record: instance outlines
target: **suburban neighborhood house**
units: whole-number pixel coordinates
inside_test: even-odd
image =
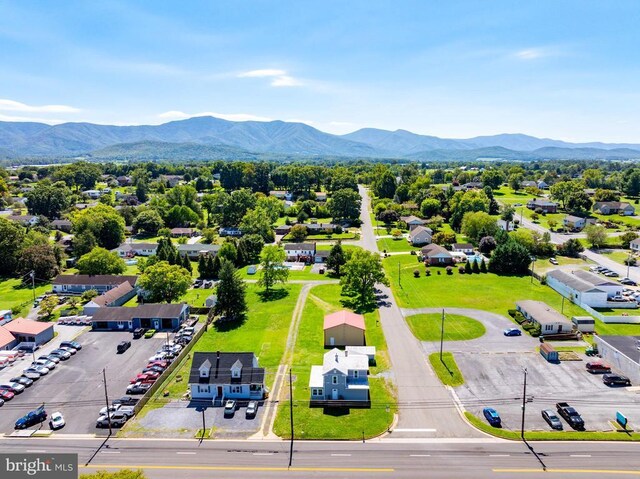
[[[525,318],[539,325],[541,329],[541,336],[566,332],[565,333],[573,331],[573,324],[563,315],[543,302],[531,300],[523,300],[516,303],[517,310],[521,312]]]
[[[124,282],[129,282],[132,287],[136,285],[138,277],[134,276],[102,275],[58,275],[54,280],[52,284],[52,289],[54,293],[63,294],[81,294],[86,291],[90,290],[94,290],[101,294],[106,292],[118,286]]]
[[[433,244],[425,246],[421,249],[421,253],[424,261],[429,263],[430,265],[434,265],[445,266],[453,264],[454,260],[452,255],[443,247],[439,245]]]
[[[186,255],[189,259],[193,260],[197,260],[200,255],[208,254],[215,257],[220,249],[221,245],[196,243],[194,244],[181,244],[177,245],[177,250],[179,254],[183,257]]]
[[[497,223],[498,227],[502,230],[507,232],[514,231],[515,227],[515,222],[513,221],[506,221],[498,218]]]
[[[46,343],[54,338],[54,323],[34,321],[22,318],[17,318],[0,326],[0,350],[10,350],[22,343],[34,344],[38,346]]]
[[[155,255],[157,250],[158,244],[156,243],[131,243],[127,242],[122,244],[115,249],[119,256],[121,257],[148,256]]]
[[[631,216],[635,214],[635,208],[630,204],[626,202],[596,202],[593,207],[593,211],[601,214],[606,215],[617,214],[627,216]]]
[[[365,333],[365,323],[364,316],[346,310],[342,310],[325,316],[323,328],[324,332],[324,347],[347,346],[366,346]]]
[[[424,220],[413,215],[409,215],[411,216],[403,216],[399,219],[406,223],[410,231],[417,227],[422,226],[423,226],[427,223]]]
[[[540,209],[546,213],[556,213],[557,211],[558,204],[554,202],[547,200],[534,199],[528,201],[526,205],[528,209],[534,210]]]
[[[467,254],[473,254],[474,250],[474,248],[472,244],[468,243],[456,243],[452,244],[452,251],[455,252]]]
[[[630,249],[635,252],[640,252],[640,238],[637,238],[630,242]]]
[[[554,270],[547,273],[547,284],[556,291],[563,296],[570,299],[574,303],[586,305],[590,307],[596,307],[604,308],[613,306],[617,307],[625,307],[625,304],[620,302],[613,303],[608,300],[622,292],[622,285],[600,278],[597,276],[581,270],[574,271],[573,274],[560,270]],[[630,307],[637,308],[637,303],[633,302],[627,302]]]
[[[581,230],[588,224],[596,223],[594,219],[584,218],[572,215],[568,215],[563,218],[563,227],[568,230],[575,231]]]
[[[181,228],[177,227],[170,230],[171,237],[177,238],[182,237],[192,237],[197,235],[197,231],[195,229],[191,228]]]
[[[100,308],[92,315],[92,326],[94,330],[116,330],[121,331],[126,330],[131,331],[139,328],[143,328],[159,330],[176,330],[189,316],[189,307],[187,303],[169,304],[158,304],[153,303],[136,306],[138,307],[110,307]]]
[[[429,228],[424,226],[416,226],[410,230],[408,239],[410,243],[414,246],[419,246],[431,243],[433,231]]]
[[[133,286],[127,280],[114,288],[94,298],[83,306],[83,314],[91,316],[100,308],[107,307],[121,306],[136,295],[137,291],[137,287]]]
[[[252,352],[219,352],[194,352],[189,382],[192,400],[211,400],[217,403],[227,399],[250,400],[263,400],[266,390],[264,382],[265,370],[258,365],[258,360]]]
[[[370,407],[369,383],[368,379],[369,361],[368,356],[350,351],[342,351],[335,348],[324,354],[322,366],[318,365],[312,365],[309,383],[311,406],[318,406],[339,405],[357,407]]]
[[[316,247],[315,243],[286,243],[284,247],[286,255],[287,261],[303,262],[310,263],[315,261],[315,257]]]

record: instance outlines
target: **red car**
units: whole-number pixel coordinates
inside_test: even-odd
[[[134,378],[130,380],[130,384],[134,384],[138,382],[145,383],[153,382],[159,377],[159,373],[155,372],[149,372],[147,373],[143,373],[139,374]]]
[[[3,389],[0,389],[0,398],[4,400],[11,400],[15,395],[13,392]]]
[[[161,367],[164,369],[166,369],[168,367],[169,363],[165,361],[158,360],[156,361],[152,361],[148,363],[146,367],[148,368],[154,366],[154,365],[157,366]]]

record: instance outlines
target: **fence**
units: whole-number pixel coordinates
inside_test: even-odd
[[[207,325],[205,324],[201,329],[197,331],[193,338],[183,349],[170,365],[167,367],[134,407],[135,414],[138,414],[139,412],[155,394],[164,384],[171,375],[173,371],[180,366],[182,362],[190,352],[192,348],[203,334],[207,331]]]

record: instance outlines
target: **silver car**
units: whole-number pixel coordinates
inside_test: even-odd
[[[37,380],[44,374],[38,371],[34,368],[29,368],[24,370],[23,371],[23,376],[24,376],[32,380]]]
[[[42,359],[38,359],[31,364],[33,365],[39,365],[51,370],[55,369],[56,365],[53,361]]]
[[[50,372],[49,368],[46,367],[40,364],[34,363],[32,363],[31,368],[36,370],[36,371],[42,375],[46,375]]]
[[[19,394],[23,392],[25,390],[25,386],[16,382],[6,382],[8,383],[4,383],[0,384],[0,389],[2,389],[9,390],[15,394]]]

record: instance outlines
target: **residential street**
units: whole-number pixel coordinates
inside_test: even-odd
[[[392,365],[393,377],[397,392],[400,409],[399,419],[390,437],[479,437],[483,435],[467,424],[461,417],[450,394],[441,383],[428,364],[420,343],[414,336],[405,322],[402,314],[396,303],[390,288],[383,286],[378,286],[385,298],[387,305],[380,308],[380,318],[387,343]],[[376,241],[369,212],[371,207],[367,190],[360,185],[359,190],[363,199],[361,215],[362,225],[361,245],[371,251],[378,252]]]

